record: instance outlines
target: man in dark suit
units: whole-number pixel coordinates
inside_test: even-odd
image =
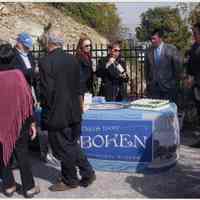
[[[41,83],[41,105],[45,112],[42,118],[45,129],[48,130],[49,136],[49,140],[54,156],[61,161],[61,179],[49,188],[52,191],[62,191],[72,189],[80,185],[86,187],[92,183],[96,178],[95,174],[86,156],[82,150],[78,141],[80,137],[81,129],[81,119],[82,109],[80,89],[80,67],[75,57],[64,52],[62,48],[64,43],[63,34],[57,31],[51,31],[47,37],[47,41],[48,55],[41,60],[39,64]],[[79,183],[77,175],[77,171],[76,167],[78,167],[82,178]]]
[[[151,36],[151,39],[152,45],[147,51],[145,59],[145,67],[144,65],[145,74],[147,89],[147,94],[150,98],[161,99],[168,99],[171,101],[176,102],[177,88],[179,78],[180,78],[182,66],[182,60],[180,55],[175,46],[168,44],[164,43],[162,39],[162,34],[163,36],[162,30],[154,30]]]
[[[34,100],[34,105],[37,101],[36,100],[36,74],[34,73],[35,71],[35,64],[34,59],[31,53],[31,50],[33,46],[33,42],[32,38],[29,34],[25,32],[20,32],[22,33],[19,33],[16,39],[16,43],[14,49],[14,56],[10,64],[11,68],[15,69],[19,69],[24,75],[26,79],[30,86],[32,86],[32,91],[34,91],[35,97],[33,94]],[[17,168],[18,167],[16,162],[14,157],[12,163],[11,167],[13,168]],[[31,120],[34,121],[34,119]],[[32,141],[31,144],[33,144]]]
[[[36,109],[36,104],[38,103],[39,95],[39,74],[36,70],[36,65],[35,60],[31,52],[31,51],[33,47],[33,41],[31,35],[26,32],[22,32],[20,33],[19,33],[16,39],[16,43],[14,49],[14,53],[15,55],[11,63],[11,67],[18,69],[22,71],[27,81],[31,87],[34,103],[34,109]],[[47,145],[40,145],[40,147],[39,148],[39,143],[42,144],[43,136],[41,132],[39,131],[37,138],[34,142],[30,142],[29,147],[30,149],[34,150],[38,150],[40,149],[41,153],[41,157],[43,154],[45,158],[46,157],[47,151]],[[16,165],[14,161],[12,167],[15,168],[17,164]]]
[[[189,52],[189,56],[187,68],[188,79],[186,81],[188,88],[193,88],[194,92],[194,97],[196,105],[198,116],[198,125],[200,125],[200,23],[197,23],[193,25],[193,30],[192,28],[194,42]],[[198,148],[200,148],[200,140],[198,140],[198,141],[191,145],[191,147]],[[200,132],[199,127],[197,127],[197,132]]]
[[[34,59],[31,53],[31,50],[33,46],[33,42],[31,37],[28,33],[24,32],[22,32],[17,36],[15,48],[14,47],[15,52],[15,56],[12,62],[13,67],[21,70],[25,76],[26,80],[28,81],[30,85],[33,85],[34,78],[35,64]]]

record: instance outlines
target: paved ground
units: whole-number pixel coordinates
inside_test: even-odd
[[[185,133],[182,137],[180,153],[180,158],[178,164],[174,167],[167,171],[157,174],[153,174],[123,173],[118,173],[104,172],[96,171],[97,177],[96,182],[87,188],[80,187],[70,191],[53,193],[48,190],[48,187],[55,181],[57,176],[60,172],[56,168],[45,164],[34,158],[32,158],[33,171],[36,178],[36,183],[40,185],[41,193],[35,197],[42,198],[200,198],[200,149],[194,149],[187,146],[193,142],[194,138],[189,137],[189,133]],[[17,170],[14,172],[17,177],[17,182],[19,182],[19,175]],[[14,194],[14,198],[21,198],[22,196],[18,194]],[[0,198],[4,197],[0,192]]]

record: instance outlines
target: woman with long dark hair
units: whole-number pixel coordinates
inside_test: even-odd
[[[76,50],[76,56],[80,65],[81,71],[80,73],[81,77],[81,91],[83,95],[87,92],[93,93],[93,78],[92,59],[92,51],[91,53],[92,47],[92,42],[90,38],[87,35],[83,34],[82,35],[79,40]]]

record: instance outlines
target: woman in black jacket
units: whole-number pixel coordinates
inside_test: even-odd
[[[126,72],[126,65],[125,61],[121,59],[120,52],[121,51],[119,42],[113,42],[112,44],[108,46],[108,56],[103,58],[99,60],[99,62],[97,66],[96,75],[102,79],[100,91],[100,95],[105,97],[107,101],[119,101],[126,100],[127,96],[127,88],[128,76]]]
[[[80,73],[81,83],[81,92],[84,96],[84,93],[88,92],[93,93],[93,78],[92,59],[92,54],[91,52],[92,48],[92,44],[91,40],[88,36],[84,35],[80,37],[76,50],[76,56],[80,65],[80,69],[81,69]]]

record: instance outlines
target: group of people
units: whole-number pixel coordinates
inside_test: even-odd
[[[0,71],[1,93],[1,101],[0,108],[1,112],[0,121],[0,158],[0,175],[3,185],[3,191],[6,196],[11,197],[18,190],[18,186],[15,182],[12,172],[12,168],[13,162],[17,162],[21,177],[24,197],[31,198],[40,192],[39,186],[35,185],[29,161],[28,146],[30,135],[32,140],[36,138],[36,120],[34,114],[35,109],[39,101],[42,110],[40,126],[42,130],[48,131],[48,138],[54,157],[61,162],[61,175],[56,183],[49,188],[52,191],[63,191],[81,186],[86,187],[91,184],[96,178],[95,172],[80,146],[79,140],[81,132],[81,126],[84,98],[84,94],[88,92],[93,93],[93,84],[94,76],[101,77],[102,81],[100,92],[108,101],[122,100],[127,98],[127,88],[128,76],[126,70],[126,65],[120,56],[120,42],[115,42],[110,45],[107,57],[100,60],[96,68],[96,73],[93,69],[92,58],[92,40],[86,35],[82,35],[78,43],[75,56],[67,53],[63,50],[64,40],[64,36],[62,32],[54,30],[48,33],[46,40],[47,55],[39,60],[37,70],[35,61],[31,53],[33,42],[31,36],[25,32],[20,33],[17,37],[15,46],[13,48],[10,43],[0,44]],[[82,179],[78,179],[78,171]]]
[[[1,109],[0,121],[0,175],[3,185],[3,191],[6,196],[11,197],[18,187],[14,179],[10,165],[12,161],[13,156],[15,156],[18,162],[23,188],[23,193],[25,197],[30,198],[39,192],[39,187],[35,185],[29,161],[28,146],[29,136],[31,136],[32,141],[36,136],[36,125],[33,112],[33,100],[31,92],[32,78],[32,72],[34,64],[32,62],[31,54],[29,53],[32,47],[32,38],[26,33],[22,33],[18,35],[14,49],[9,43],[0,45],[0,69],[1,95],[0,111]]]
[[[94,71],[92,60],[92,40],[88,37],[83,35],[80,39],[77,46],[76,52],[76,56],[80,65],[81,69],[81,90],[83,94],[89,92],[95,94],[93,85],[96,77],[101,78],[101,84],[100,88],[99,95],[105,97],[106,101],[118,101],[127,100],[127,91],[128,75],[126,69],[126,65],[125,61],[121,57],[121,45],[119,41],[113,42],[108,46],[108,56],[104,57],[99,60],[95,70]]]
[[[83,94],[81,83],[86,84],[85,78],[80,78],[82,72],[78,60],[73,56],[65,52],[62,48],[64,44],[64,38],[62,33],[57,31],[53,31],[48,34],[47,43],[48,54],[40,60],[39,65],[40,93],[34,97],[39,96],[42,108],[43,108],[42,121],[43,128],[48,131],[49,141],[54,155],[61,163],[61,177],[59,177],[57,183],[48,188],[52,191],[63,191],[81,186],[86,187],[92,183],[96,178],[95,173],[86,156],[82,150],[78,141],[81,133],[81,121]],[[34,107],[36,98],[33,98],[33,90],[35,88],[35,81],[37,77],[35,73],[35,64],[30,52],[33,42],[31,36],[24,32],[19,34],[16,40],[16,44],[14,48],[8,43],[0,45],[0,80],[1,84],[0,123],[0,176],[3,186],[3,193],[10,198],[19,188],[14,179],[11,168],[12,159],[15,155],[20,172],[24,197],[31,198],[40,192],[39,187],[35,185],[29,161],[28,149],[29,135],[33,141],[36,136],[36,125],[34,115]],[[78,179],[77,169],[82,179]]]
[[[47,55],[40,59],[38,63],[39,72],[36,73],[35,61],[31,53],[33,42],[31,36],[25,32],[20,33],[16,40],[16,45],[13,47],[8,43],[0,45],[0,83],[1,97],[0,108],[1,112],[0,119],[0,175],[3,185],[3,193],[10,198],[19,188],[14,179],[11,168],[13,157],[17,158],[21,177],[24,197],[31,198],[40,192],[39,186],[35,184],[29,161],[28,148],[28,143],[30,136],[33,141],[37,134],[34,113],[35,106],[38,100],[42,108],[41,121],[41,128],[48,131],[49,142],[54,156],[61,162],[61,175],[56,183],[49,188],[52,191],[64,191],[80,186],[87,187],[95,181],[96,177],[94,170],[80,146],[79,140],[81,132],[81,127],[84,97],[84,94],[88,92],[93,93],[93,82],[95,76],[101,78],[100,96],[104,96],[107,101],[121,101],[127,99],[127,84],[129,79],[125,62],[121,57],[121,46],[119,42],[113,42],[108,47],[108,55],[98,61],[95,72],[93,69],[92,56],[92,41],[87,35],[83,35],[80,39],[78,43],[75,56],[67,53],[63,50],[64,42],[64,36],[62,32],[54,30],[49,32],[46,39]],[[144,68],[145,72],[147,97],[161,99],[168,99],[171,101],[176,102],[178,86],[178,82],[181,78],[182,72],[182,59],[176,47],[163,41],[161,30],[153,30],[151,38],[152,46],[146,51]],[[189,88],[193,84],[199,89],[200,71],[198,68],[200,63],[200,24],[195,24],[193,28],[194,42],[190,52],[190,56],[187,69],[188,75],[187,84]],[[198,101],[198,110],[200,107],[200,101]],[[38,79],[39,81],[39,92],[38,89]],[[78,171],[81,178],[78,177]]]

